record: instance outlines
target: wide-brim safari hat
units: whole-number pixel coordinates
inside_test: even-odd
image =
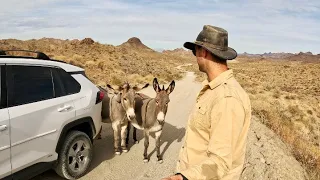
[[[194,53],[195,45],[196,45],[200,46],[204,48],[216,56],[217,56],[222,59],[227,60],[231,60],[236,58],[237,57],[237,53],[233,48],[229,47],[228,46],[228,32],[224,29],[219,27],[208,25],[204,25],[202,30],[198,35],[195,42],[186,42],[184,43],[184,47],[193,51]]]

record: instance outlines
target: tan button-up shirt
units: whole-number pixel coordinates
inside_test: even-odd
[[[177,171],[190,180],[210,180],[217,179],[230,180],[239,179],[241,174],[244,162],[247,138],[251,117],[251,103],[248,95],[236,80],[233,75],[233,71],[230,69],[221,74],[211,82],[203,81],[203,88],[200,92],[197,98],[197,102],[193,112],[189,117],[184,144],[181,149],[177,166]]]

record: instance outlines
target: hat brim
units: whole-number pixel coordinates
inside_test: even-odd
[[[229,47],[225,51],[214,48],[209,46],[204,43],[192,42],[185,42],[184,45],[184,47],[190,50],[194,50],[196,45],[200,46],[204,48],[215,55],[222,59],[227,60],[232,60],[236,58],[237,57],[237,53],[233,48]]]

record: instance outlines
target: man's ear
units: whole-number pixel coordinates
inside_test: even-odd
[[[202,57],[206,58],[207,56],[207,50],[202,47],[200,47],[198,48],[199,54],[199,56]]]
[[[203,48],[202,49],[203,53],[203,57],[207,58],[207,60],[209,56],[210,57],[214,55],[209,51]]]

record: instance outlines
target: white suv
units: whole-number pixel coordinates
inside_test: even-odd
[[[99,133],[102,127],[101,116],[102,101],[104,94],[89,80],[86,77],[83,69],[57,60],[52,60],[42,52],[36,52],[38,57],[31,57],[7,55],[9,51],[0,51],[0,94],[1,98],[0,111],[0,179],[28,179],[53,167],[57,173],[64,178],[69,179],[79,178],[86,173],[91,163],[93,151],[92,143]]]

